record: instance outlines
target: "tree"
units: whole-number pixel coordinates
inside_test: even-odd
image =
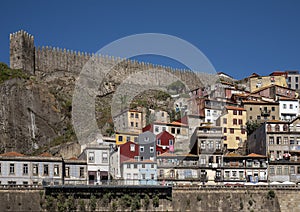
[[[153,207],[156,207],[154,208],[159,207],[159,197],[156,195],[155,195],[152,201],[153,201]]]
[[[143,204],[145,209],[148,210],[149,205],[150,201],[150,199],[148,195],[146,194],[144,198],[144,204]]]
[[[246,124],[246,130],[248,135],[251,135],[257,128],[261,126],[261,124],[256,121],[247,121]]]
[[[95,196],[93,195],[91,195],[90,202],[90,209],[91,211],[95,211],[96,209],[97,204],[97,200]]]

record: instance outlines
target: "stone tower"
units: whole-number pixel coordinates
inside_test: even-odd
[[[28,74],[32,75],[34,74],[35,64],[35,55],[34,38],[33,36],[22,30],[15,33],[11,34],[10,35],[10,67],[14,69],[20,69],[24,70]]]

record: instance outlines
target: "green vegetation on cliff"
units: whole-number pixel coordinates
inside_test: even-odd
[[[9,68],[7,64],[0,62],[0,84],[7,80],[15,78],[19,78],[28,79],[29,77],[29,76],[25,74],[26,73],[21,70],[17,70]]]

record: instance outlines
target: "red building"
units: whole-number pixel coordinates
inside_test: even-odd
[[[137,143],[131,142],[126,142],[126,143],[119,146],[120,150],[120,163],[124,162],[125,161],[130,159],[134,159],[139,156],[139,145]]]
[[[173,135],[166,131],[159,133],[156,137],[156,149],[157,155],[162,154],[166,152],[174,152],[175,138]]]

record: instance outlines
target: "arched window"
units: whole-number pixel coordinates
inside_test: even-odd
[[[288,131],[288,127],[287,124],[284,124],[283,129],[283,131]]]
[[[272,131],[271,126],[269,123],[267,126],[267,130],[268,132]]]
[[[275,130],[277,133],[280,129],[279,125],[277,123],[275,126]]]

